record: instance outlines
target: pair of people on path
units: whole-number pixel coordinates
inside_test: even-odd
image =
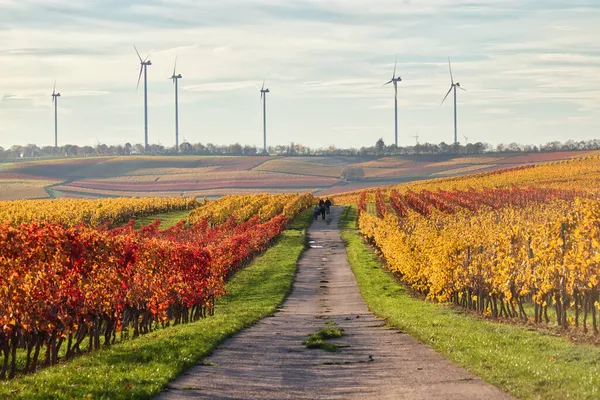
[[[323,220],[325,220],[325,215],[330,213],[330,208],[332,204],[331,200],[327,197],[326,200],[320,199],[319,204],[315,206],[314,211],[313,209],[315,219],[318,219],[318,216],[321,215]]]

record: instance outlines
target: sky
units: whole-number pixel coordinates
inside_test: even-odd
[[[149,141],[171,147],[175,142],[174,86],[170,79],[176,56],[180,83],[180,141],[220,144],[242,143],[262,147],[262,105],[259,90],[264,78],[270,91],[267,100],[267,139],[269,145],[300,143],[314,148],[334,146],[338,148],[371,146],[381,137],[387,145],[394,142],[394,91],[389,82],[397,56],[398,95],[399,146],[422,142],[453,142],[453,98],[439,106],[450,85],[447,57],[451,58],[454,77],[466,91],[458,91],[458,129],[460,142],[539,144],[557,140],[588,140],[600,137],[600,0],[587,0],[135,0],[0,0],[0,146],[7,148],[14,144],[52,145],[54,141],[54,111],[51,95],[55,78],[59,99],[59,143],[80,145],[144,143],[143,85],[136,91],[140,64],[132,44],[145,56],[152,50],[148,69]]]

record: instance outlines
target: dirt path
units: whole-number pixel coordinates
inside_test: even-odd
[[[217,398],[238,399],[280,399],[295,398],[328,399],[374,398],[381,399],[510,399],[507,395],[451,362],[406,334],[385,327],[383,321],[370,313],[359,292],[355,278],[351,271],[337,225],[342,208],[334,207],[329,221],[315,220],[309,232],[311,247],[301,257],[292,293],[275,316],[267,318],[225,342],[202,365],[192,368],[180,378],[169,385],[169,390],[160,394],[159,399]],[[349,346],[332,353],[317,349],[308,349],[301,343],[310,334],[327,326],[326,321],[333,321],[344,330],[344,337],[328,341]]]

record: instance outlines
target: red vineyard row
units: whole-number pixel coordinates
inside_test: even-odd
[[[133,331],[133,337],[149,332],[158,326],[191,322],[212,313],[215,299],[224,294],[224,281],[254,254],[263,250],[284,230],[287,220],[284,215],[279,215],[262,224],[256,217],[238,225],[232,220],[211,229],[204,220],[186,230],[183,222],[163,231],[159,230],[158,222],[136,231],[132,224],[111,230],[104,228],[95,229],[83,226],[68,227],[54,223],[31,223],[18,226],[0,225],[0,301],[0,349],[3,359],[0,378],[11,377],[16,373],[17,348],[26,349],[25,373],[37,370],[40,351],[44,349],[45,365],[56,364],[61,347],[65,346],[67,360],[80,352],[100,348],[102,337],[104,346],[114,343],[118,333]]]
[[[523,207],[527,204],[536,203],[546,203],[555,199],[572,200],[576,197],[583,197],[582,193],[576,191],[544,188],[494,188],[492,189],[457,191],[446,191],[442,190],[435,192],[425,190],[419,193],[408,191],[402,194],[393,189],[389,194],[389,204],[399,217],[405,217],[410,209],[424,216],[428,216],[434,210],[452,214],[463,208],[475,212],[484,207],[495,209],[507,206]],[[375,196],[375,203],[377,215],[381,218],[386,212],[388,206],[385,197],[381,191],[376,191]],[[359,202],[359,209],[366,210],[366,193],[362,192]]]

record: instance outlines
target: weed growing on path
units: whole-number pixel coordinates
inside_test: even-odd
[[[336,352],[339,347],[345,347],[344,345],[334,344],[325,341],[328,339],[343,337],[343,329],[328,326],[310,335],[303,343],[307,348],[312,349],[321,349],[325,351],[332,352]],[[333,321],[327,321],[328,323]]]

